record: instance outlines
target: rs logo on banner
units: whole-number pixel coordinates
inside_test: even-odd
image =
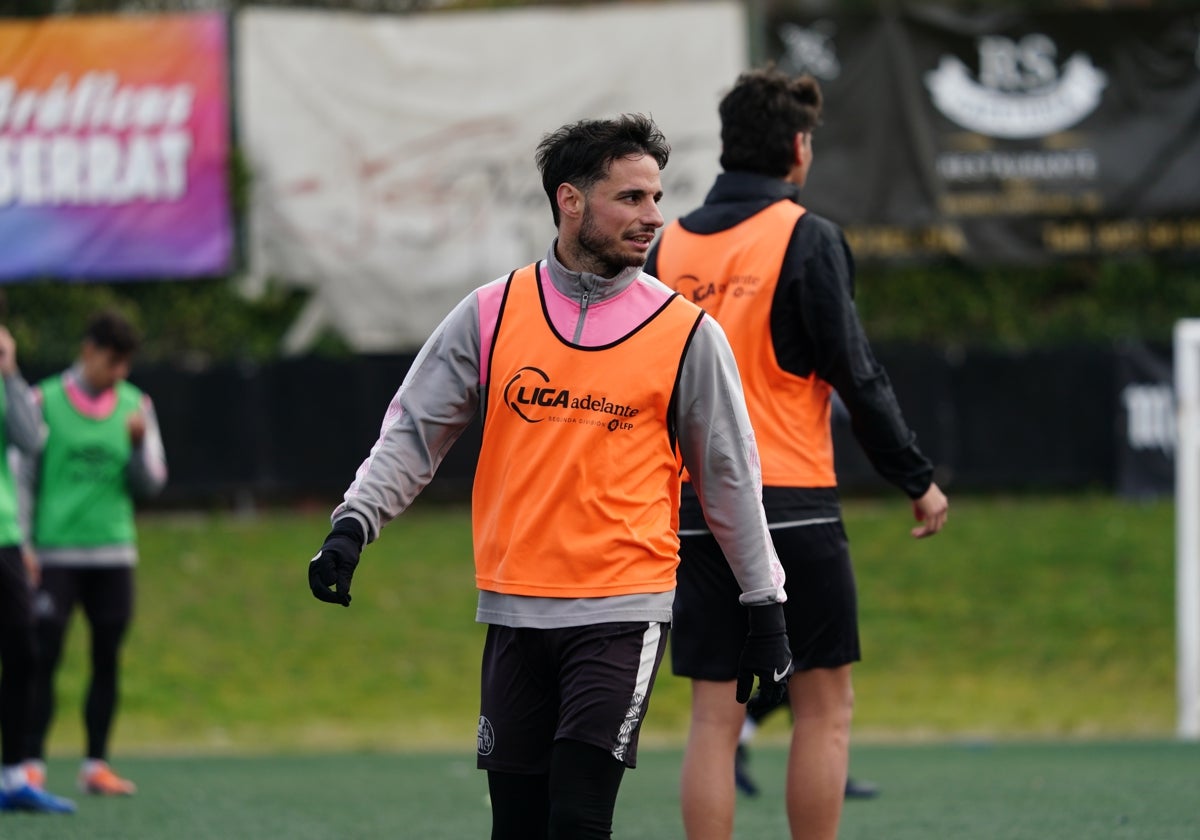
[[[979,39],[979,81],[972,79],[965,64],[955,56],[943,55],[936,70],[929,72],[925,80],[935,106],[947,118],[966,129],[992,137],[1016,139],[1040,137],[1068,129],[1083,120],[1099,106],[1108,79],[1083,52],[1075,53],[1060,67],[1055,63],[1057,48],[1053,40],[1044,34],[1031,34],[1015,41],[1006,37],[990,36]]]

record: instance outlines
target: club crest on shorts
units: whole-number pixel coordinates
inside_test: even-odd
[[[56,606],[53,596],[48,592],[44,590],[39,590],[35,595],[33,603],[33,613],[35,617],[42,618],[53,618],[56,613]]]
[[[495,742],[495,735],[490,721],[485,717],[480,715],[477,728],[477,754],[484,756],[489,755],[493,750]]]

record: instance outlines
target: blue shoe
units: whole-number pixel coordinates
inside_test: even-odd
[[[756,797],[759,793],[759,788],[747,770],[748,758],[748,752],[744,744],[740,744],[736,747],[734,770],[735,785],[737,789],[747,796]]]
[[[0,810],[45,813],[74,813],[76,809],[75,803],[71,800],[55,796],[26,784],[14,790],[0,792]]]
[[[868,799],[876,797],[880,792],[880,788],[872,782],[857,781],[848,777],[845,789],[845,798],[850,799]]]

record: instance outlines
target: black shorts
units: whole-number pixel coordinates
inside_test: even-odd
[[[32,626],[33,591],[22,558],[22,552],[18,546],[0,546],[0,624],[6,628]]]
[[[846,535],[841,521],[772,529],[773,542],[786,573],[785,589],[788,597],[785,607],[790,644],[797,671],[844,666],[861,658],[858,630],[856,588]],[[680,562],[671,633],[671,661],[674,675],[713,681],[736,680],[738,663],[748,630],[746,609],[739,604],[740,588],[713,535],[705,534],[681,536]]]
[[[553,743],[561,739],[571,739],[601,748],[629,767],[635,767],[638,738],[657,671],[665,651],[668,626],[655,622],[618,622],[554,629],[512,628],[489,624],[482,663],[481,702],[477,744],[479,769],[525,774],[548,773]]]
[[[35,612],[38,621],[66,625],[76,604],[81,605],[91,625],[115,625],[128,624],[132,617],[134,594],[133,568],[129,566],[92,567],[87,566],[48,566],[41,569],[41,583],[36,598]]]

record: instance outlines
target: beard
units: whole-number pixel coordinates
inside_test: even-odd
[[[590,209],[585,207],[577,242],[580,257],[587,261],[592,267],[592,272],[609,279],[628,267],[645,265],[646,254],[625,251],[622,247],[622,240],[604,234],[599,231]]]

